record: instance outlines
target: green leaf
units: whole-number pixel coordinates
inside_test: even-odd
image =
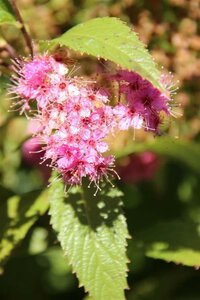
[[[19,26],[19,25],[15,18],[13,14],[12,8],[9,2],[10,1],[4,0],[0,0],[0,25],[7,24],[16,25],[14,26]]]
[[[0,206],[1,208],[1,203],[2,201],[6,201],[6,199],[11,198],[9,197],[13,196],[13,192],[0,184],[0,197],[1,195],[0,202]]]
[[[79,279],[80,285],[84,285],[86,291],[88,291],[92,299],[99,300],[120,300],[125,299],[124,290],[127,286],[126,279],[127,266],[126,249],[126,239],[128,235],[125,218],[122,213],[121,206],[122,204],[120,198],[121,192],[115,188],[104,185],[95,197],[93,188],[72,187],[64,198],[64,183],[53,180],[49,193],[51,222],[54,228],[58,233],[58,238],[65,253],[66,254],[74,272],[76,272]]]
[[[160,223],[155,225],[141,233],[137,238],[139,239],[138,246],[142,252],[143,250],[146,256],[156,259],[161,259],[170,262],[174,262],[178,264],[182,264],[188,266],[200,267],[200,234],[199,225],[194,223],[188,222],[184,222],[178,220],[172,221]]]
[[[160,137],[150,142],[142,143],[132,143],[126,147],[116,153],[115,154],[117,158],[120,158],[130,154],[137,153],[145,151],[151,151],[156,153],[160,155],[163,155],[168,157],[179,161],[191,168],[196,172],[200,174],[200,145],[194,142],[189,142],[181,140],[174,139],[167,137]]]
[[[0,94],[4,93],[8,87],[8,83],[10,82],[8,77],[1,75],[0,78]]]
[[[74,27],[59,37],[49,42],[42,42],[44,48],[50,49],[57,44],[63,45],[81,53],[85,53],[100,58],[111,61],[123,68],[135,71],[145,78],[152,82],[152,84],[159,88],[164,89],[160,82],[160,74],[151,56],[146,49],[144,45],[138,38],[135,32],[119,19],[108,17],[101,18],[96,18]]]
[[[10,198],[6,201],[2,201],[0,205],[0,266],[4,263],[6,258],[10,255],[12,251],[17,245],[25,236],[30,228],[35,222],[39,217],[45,213],[48,207],[47,196],[46,192],[44,192],[38,196],[34,193],[23,195],[25,196],[14,196]]]

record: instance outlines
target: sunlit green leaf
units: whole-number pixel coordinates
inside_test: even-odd
[[[51,222],[54,228],[58,233],[58,238],[64,251],[67,256],[70,263],[79,280],[80,285],[84,285],[86,291],[88,291],[92,299],[99,300],[120,300],[125,299],[124,290],[127,286],[126,279],[127,266],[126,249],[126,239],[128,235],[127,231],[126,222],[121,210],[121,199],[120,201],[121,192],[115,188],[104,185],[95,197],[93,188],[88,188],[74,187],[69,190],[67,195],[64,198],[64,186],[62,182],[53,182],[49,194]]]
[[[48,232],[45,228],[39,227],[37,227],[33,230],[29,244],[29,253],[33,255],[42,253],[43,252],[46,250],[47,250],[48,244],[47,240]]]
[[[162,89],[164,89],[160,82],[160,74],[156,67],[155,63],[142,42],[138,38],[136,34],[133,30],[120,20],[116,18],[105,17],[103,18],[98,18],[90,20],[82,24],[77,25],[59,37],[49,42],[42,42],[43,46],[50,49],[57,44],[63,45],[81,53],[85,53],[100,58],[111,61],[123,68],[136,71],[145,78],[152,82],[156,86]]]
[[[8,24],[17,25],[17,26],[19,25],[16,20],[13,14],[12,8],[9,2],[10,1],[4,0],[0,0],[0,25],[3,24]]]
[[[30,228],[39,217],[45,213],[48,207],[46,191],[38,196],[37,194],[33,193],[22,196],[14,196],[10,198],[6,201],[1,201],[0,206],[0,264],[2,264],[7,257],[11,254],[11,252],[17,245],[25,236]]]

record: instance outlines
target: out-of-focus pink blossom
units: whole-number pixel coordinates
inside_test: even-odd
[[[129,158],[129,162],[126,166],[121,166],[118,168],[118,172],[121,178],[124,182],[131,183],[136,183],[140,181],[144,181],[151,180],[159,169],[161,163],[159,157],[155,154],[151,152],[147,151],[142,153],[138,154],[131,155]]]
[[[41,164],[41,159],[42,159],[44,155],[44,151],[43,151],[41,146],[40,141],[37,137],[35,137],[27,140],[23,143],[21,151],[22,151],[22,159],[26,164],[39,170],[41,174],[44,181],[48,181],[49,177],[50,177],[51,169],[47,166],[45,164]]]
[[[39,153],[37,152],[41,150],[41,145],[39,139],[35,137],[36,138],[31,138],[25,141],[22,146],[22,155],[23,159],[27,164],[31,166],[38,165],[39,165],[40,161],[41,161],[40,159],[44,153]]]

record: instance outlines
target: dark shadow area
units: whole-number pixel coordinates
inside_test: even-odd
[[[96,196],[94,196],[96,191],[94,187],[88,188],[86,182],[83,185],[83,192],[80,191],[75,193],[73,188],[68,192],[68,196],[65,199],[65,203],[70,205],[73,209],[75,214],[79,220],[81,224],[85,225],[89,225],[95,232],[99,226],[104,225],[108,227],[113,227],[113,223],[117,220],[122,213],[122,201],[120,197],[122,194],[115,188],[114,188],[109,184],[102,183],[101,188],[102,190],[98,192]]]
[[[152,249],[153,245],[157,243],[160,243],[166,246],[163,250],[161,248],[160,252],[171,251],[186,250],[186,249],[195,251],[200,251],[200,240],[199,225],[191,222],[183,222],[174,220],[176,221],[171,221],[164,223],[159,223],[155,225],[143,232],[138,234],[137,238],[143,242],[146,249]]]

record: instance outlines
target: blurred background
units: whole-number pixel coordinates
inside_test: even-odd
[[[121,181],[117,183],[124,192],[124,209],[127,219],[130,233],[133,239],[129,244],[128,252],[131,262],[129,266],[130,271],[128,279],[130,290],[126,292],[128,300],[200,300],[200,272],[198,268],[200,264],[200,160],[199,146],[200,112],[200,41],[199,30],[200,4],[199,0],[104,0],[100,1],[94,0],[18,0],[17,2],[25,21],[34,40],[49,39],[56,37],[75,25],[95,17],[111,16],[120,18],[134,28],[148,48],[160,67],[173,72],[175,85],[180,86],[174,101],[182,106],[176,108],[179,117],[164,121],[162,125],[163,136],[156,137],[144,131],[137,132],[133,142],[133,133],[120,134],[112,143],[112,149],[119,157],[117,163]],[[1,271],[0,280],[0,300],[34,299],[41,300],[86,299],[83,289],[78,287],[78,283],[60,249],[55,236],[50,227],[48,215],[44,215],[36,223]],[[39,157],[29,151],[36,150],[37,145],[26,140],[31,129],[26,118],[14,113],[8,113],[9,102],[3,87],[7,80],[3,77],[0,89],[0,172],[1,200],[4,201],[10,193],[31,193],[45,187],[50,173],[43,165],[39,165]],[[8,39],[18,52],[23,55],[23,39],[19,30],[9,26],[0,29],[0,46]],[[1,72],[9,75],[8,65],[2,63],[8,59],[4,52],[0,52]],[[74,56],[83,64],[82,68],[87,74],[89,58],[69,53],[70,57]],[[194,256],[197,263],[196,267],[183,266],[185,255]],[[90,59],[97,70],[108,68],[109,64]],[[160,251],[168,244],[168,253]],[[190,253],[182,251],[186,248],[191,249]]]

